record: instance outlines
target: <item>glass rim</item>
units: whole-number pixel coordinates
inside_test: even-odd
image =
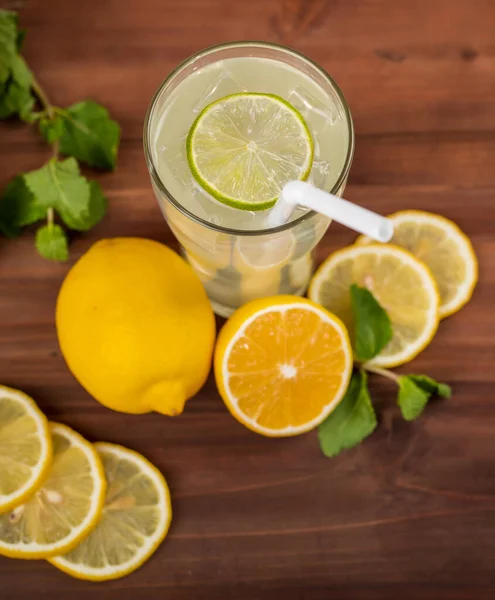
[[[180,63],[162,82],[153,96],[146,113],[144,122],[143,141],[145,158],[147,166],[153,182],[173,206],[183,214],[200,225],[221,233],[238,236],[258,236],[278,233],[292,228],[313,218],[317,213],[313,211],[309,211],[296,219],[276,227],[256,230],[241,230],[221,226],[205,220],[186,209],[169,191],[159,176],[152,157],[150,128],[152,116],[156,105],[163,91],[174,78],[196,60],[220,50],[232,48],[247,48],[252,47],[273,49],[290,54],[308,64],[317,71],[331,86],[337,95],[343,107],[349,133],[349,141],[344,165],[330,193],[336,193],[346,180],[352,163],[355,143],[353,122],[349,106],[341,90],[335,81],[324,69],[311,59],[294,49],[275,43],[260,41],[238,41],[222,43],[210,46],[190,56]]]

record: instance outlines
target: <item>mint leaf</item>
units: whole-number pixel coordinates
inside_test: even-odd
[[[55,209],[64,221],[72,219],[77,221],[89,212],[90,188],[88,181],[80,175],[79,168],[76,159],[70,158],[64,161],[59,161],[52,159],[40,169],[31,172],[24,175],[24,180],[27,186],[43,207]]]
[[[17,14],[10,11],[0,10],[0,119],[7,118],[16,113],[20,113],[23,120],[29,121],[35,101],[31,93],[32,74],[23,58],[18,53],[18,29]]]
[[[4,94],[0,99],[0,118],[6,118],[22,111],[26,114],[26,109],[34,107],[34,100],[29,90],[22,87],[11,78],[6,85]]]
[[[323,454],[328,457],[336,456],[342,451],[353,447],[357,445],[373,432],[377,425],[377,421],[367,386],[367,377],[365,371],[361,370],[353,373],[348,389],[343,399],[335,409],[318,428],[318,436]]]
[[[94,167],[111,170],[115,167],[120,134],[120,126],[110,118],[107,109],[93,101],[83,101],[72,106],[67,109],[56,109],[63,122],[63,131],[59,139],[60,151],[64,154],[72,156]]]
[[[33,111],[36,102],[34,97],[30,95],[30,96],[26,98],[19,110],[19,116],[24,122],[28,123],[32,123],[37,119],[36,115]]]
[[[452,394],[452,390],[450,386],[446,384],[438,382],[426,375],[408,375],[409,379],[410,379],[419,387],[424,391],[429,393],[431,395],[435,395],[439,396],[443,398],[450,398]]]
[[[47,214],[47,208],[39,204],[36,198],[26,185],[22,176],[17,176],[7,186],[0,200],[0,231],[7,237],[14,237],[20,234],[22,227],[36,222],[45,218]]]
[[[90,199],[88,209],[89,210],[78,218],[74,218],[70,217],[66,214],[62,217],[65,224],[72,229],[79,231],[87,231],[100,222],[106,213],[107,207],[107,201],[99,184],[95,181],[90,181]]]
[[[13,80],[22,88],[28,90],[31,88],[32,83],[33,79],[33,75],[22,56],[17,54],[13,56],[11,63],[11,71]]]
[[[398,381],[399,388],[398,403],[405,420],[413,420],[420,416],[429,400],[434,394],[446,398],[451,397],[451,388],[446,384],[436,382],[435,380],[425,375],[408,375],[408,376],[399,376]]]
[[[16,40],[16,47],[18,52],[20,52],[22,48],[23,43],[27,33],[27,30],[23,29],[22,30],[18,30]]]
[[[424,390],[411,379],[407,376],[401,376],[398,380],[399,390],[398,399],[398,403],[404,419],[410,421],[419,417],[423,411],[431,395],[430,393]]]
[[[10,78],[12,60],[17,53],[17,29],[18,21],[17,14],[14,12],[0,9],[0,84],[4,83]]]
[[[68,243],[66,235],[63,229],[59,225],[49,224],[37,230],[35,244],[40,255],[50,260],[59,261],[67,261],[69,256],[68,249]]]
[[[354,315],[355,325],[355,353],[358,360],[364,362],[368,361],[375,357],[388,343],[392,337],[392,329],[390,320],[386,312],[379,304],[370,291],[355,284],[352,284],[350,289],[351,299],[351,303]]]

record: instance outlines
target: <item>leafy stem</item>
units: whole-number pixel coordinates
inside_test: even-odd
[[[58,107],[53,104],[49,95],[35,76],[20,53],[24,31],[19,29],[18,14],[12,11],[0,9],[0,119],[7,119],[17,115],[25,122],[31,124],[36,123],[42,136],[51,148],[52,155],[45,165],[33,171],[20,174],[9,183],[0,198],[0,233],[6,237],[15,237],[21,234],[23,227],[45,221],[37,230],[35,242],[38,252],[47,259],[60,261],[68,259],[68,239],[64,226],[77,231],[87,231],[102,219],[107,209],[107,201],[98,183],[87,179],[80,171],[79,162],[83,162],[98,169],[113,170],[116,164],[120,132],[120,126],[111,119],[106,108],[91,100],[78,102],[68,107]]]
[[[318,428],[318,435],[322,452],[329,457],[335,456],[344,450],[356,446],[373,432],[378,425],[367,383],[367,373],[372,373],[386,378],[394,382],[397,392],[397,404],[405,421],[412,421],[422,414],[430,399],[435,396],[446,398],[451,396],[451,388],[447,384],[436,381],[427,375],[421,374],[398,375],[388,369],[373,365],[372,361],[387,345],[393,338],[393,325],[387,313],[368,289],[353,284],[349,291],[354,320],[354,345],[355,367],[345,396],[337,407]]]

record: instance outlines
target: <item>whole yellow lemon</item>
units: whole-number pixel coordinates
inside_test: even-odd
[[[143,413],[154,411],[168,415],[180,415],[187,399],[196,394],[205,382],[210,369],[215,337],[215,320],[209,301],[199,280],[187,263],[169,248],[157,242],[139,238],[116,238],[98,241],[70,270],[59,293],[56,311],[56,325],[61,350],[70,369],[82,386],[102,404],[114,410],[129,413]]]

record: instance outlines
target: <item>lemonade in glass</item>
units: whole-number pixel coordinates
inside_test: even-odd
[[[326,72],[306,57],[291,49],[263,42],[235,42],[209,48],[185,60],[160,86],[149,107],[144,130],[145,153],[153,187],[164,216],[181,245],[183,254],[201,279],[216,313],[228,317],[237,307],[255,298],[278,294],[304,294],[311,275],[313,266],[313,250],[330,224],[329,217],[298,207],[286,223],[273,228],[268,225],[267,218],[284,184],[298,178],[339,196],[343,194],[354,151],[353,126],[349,108],[339,88]]]

